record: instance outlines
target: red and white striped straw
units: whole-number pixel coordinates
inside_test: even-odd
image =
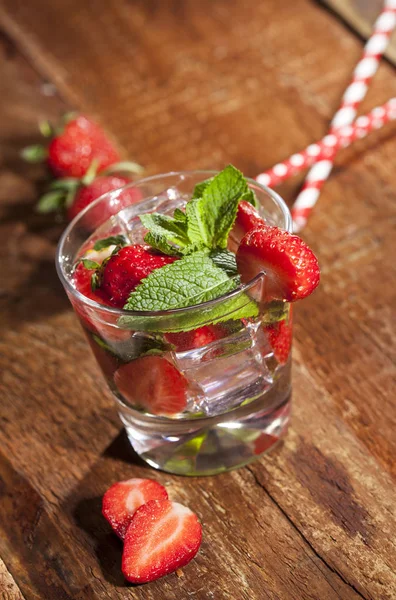
[[[363,54],[354,71],[352,81],[345,91],[342,100],[341,105],[331,122],[330,134],[340,127],[350,125],[355,119],[358,107],[365,96],[370,82],[378,68],[380,60],[389,42],[391,34],[396,24],[396,0],[385,0],[383,9],[374,25],[372,34],[364,48]],[[307,175],[306,181],[292,208],[293,225],[294,231],[299,231],[305,226],[308,217],[313,207],[316,203],[320,195],[320,191],[324,183],[330,175],[337,152],[329,160],[319,160]]]
[[[353,124],[338,128],[334,133],[327,135],[321,140],[316,143],[310,145],[302,151],[293,155],[284,161],[275,165],[274,167],[258,175],[255,179],[260,183],[272,187],[276,185],[317,162],[312,171],[314,171],[321,162],[331,162],[339,149],[344,148],[349,145],[355,140],[365,137],[372,131],[380,128],[390,121],[396,120],[396,97],[389,99],[384,105],[375,108],[366,115],[358,117]],[[305,219],[310,211],[310,206],[300,213]]]

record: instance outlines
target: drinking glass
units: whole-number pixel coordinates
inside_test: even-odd
[[[77,259],[94,246],[95,240],[121,234],[131,243],[142,243],[145,232],[138,215],[155,211],[172,215],[175,208],[183,208],[190,197],[196,184],[214,175],[212,171],[189,172],[174,172],[147,178],[106,194],[87,207],[69,224],[59,243],[57,255],[57,270],[104,377],[114,397],[120,417],[134,451],[152,467],[173,473],[187,475],[210,475],[245,465],[269,450],[286,432],[290,416],[291,392],[291,354],[287,352],[291,342],[291,308],[287,302],[279,301],[265,303],[260,300],[266,277],[264,272],[257,275],[252,281],[217,299],[187,308],[148,312],[133,312],[102,305],[81,294],[72,281]],[[142,356],[155,356],[152,365],[158,365],[158,357],[177,370],[186,385],[186,401],[184,409],[174,414],[154,414],[148,411],[150,397],[137,399],[139,391],[149,389],[140,378],[147,377],[147,369],[132,368],[133,376],[126,386],[120,384],[119,370]],[[291,231],[291,216],[283,200],[272,190],[249,179],[248,186],[254,191],[259,202],[259,211],[267,223]],[[257,304],[256,316],[241,317],[243,308],[253,301]],[[206,332],[208,327],[211,334],[202,346],[196,343],[201,331]],[[157,392],[171,384],[159,378]],[[103,387],[104,381],[98,380],[97,385]]]

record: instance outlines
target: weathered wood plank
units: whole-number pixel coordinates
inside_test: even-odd
[[[365,0],[319,0],[325,5],[329,7],[342,18],[345,22],[349,24],[352,29],[356,31],[365,38],[369,37],[371,32],[373,23],[382,10],[384,4],[383,0],[371,0],[368,2]],[[393,38],[388,48],[384,54],[394,65],[396,62],[396,38]]]
[[[0,209],[5,218],[1,233],[7,240],[7,255],[0,253],[0,270],[8,275],[2,293],[0,356],[1,381],[0,444],[4,456],[0,469],[6,503],[0,503],[0,552],[25,598],[153,598],[313,599],[396,598],[394,548],[396,528],[393,497],[396,414],[393,399],[395,322],[391,320],[395,299],[394,230],[395,220],[394,125],[343,153],[304,235],[318,253],[323,269],[322,286],[296,310],[296,366],[294,376],[295,417],[289,438],[274,454],[247,469],[213,478],[188,480],[154,472],[132,461],[109,395],[102,392],[97,372],[51,265],[59,228],[28,210],[36,192],[33,183],[44,175],[40,169],[24,170],[16,155],[26,133],[33,138],[36,116],[56,116],[63,108],[61,101],[40,94],[41,79],[19,58],[4,57],[0,82],[0,149],[7,165],[0,173]],[[33,7],[18,0],[3,0],[0,10],[2,24],[39,69],[57,85],[69,102],[95,115],[150,172],[181,168],[214,167],[231,161],[251,175],[298,150],[324,133],[363,45],[328,12],[306,0],[281,5],[273,0],[263,3],[232,1],[115,2],[60,0],[56,4],[38,0]],[[170,487],[171,497],[190,505],[203,520],[205,536],[202,551],[180,579],[173,575],[143,588],[126,587],[119,571],[120,547],[100,515],[100,496],[109,484],[120,478],[152,475]],[[396,94],[394,69],[383,63],[362,111]],[[289,201],[295,194],[301,177],[284,185],[281,191]]]
[[[7,569],[4,563],[0,557],[0,586],[1,596],[2,600],[24,600],[24,599],[19,589],[11,575]]]

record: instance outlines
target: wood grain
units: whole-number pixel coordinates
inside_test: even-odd
[[[182,168],[217,167],[231,161],[251,176],[300,149],[324,133],[362,49],[362,42],[328,11],[306,0],[291,3],[193,0],[44,1],[1,0],[0,21],[12,42],[3,39],[0,69],[0,216],[4,250],[0,255],[1,282],[0,353],[0,423],[0,556],[25,600],[132,598],[148,600],[295,599],[396,599],[395,437],[396,409],[394,400],[395,358],[395,176],[393,167],[396,128],[393,124],[342,153],[304,236],[319,255],[323,273],[321,287],[296,310],[293,426],[282,447],[250,467],[216,477],[185,479],[151,471],[134,457],[123,434],[110,396],[99,382],[97,369],[55,274],[52,255],[62,226],[33,213],[32,204],[45,174],[41,167],[24,167],[17,156],[21,145],[35,138],[36,118],[57,115],[70,106],[92,113],[115,136],[126,152],[153,172]],[[144,587],[126,587],[119,569],[121,547],[100,515],[100,497],[113,480],[150,475],[169,487],[171,498],[192,507],[204,524],[204,543],[197,559],[185,568],[183,578],[172,575]],[[362,112],[396,94],[395,70],[385,62],[380,68]],[[278,189],[289,202],[295,196],[301,176]],[[14,43],[24,52],[39,74],[15,51]]]
[[[372,25],[377,17],[380,13],[384,4],[382,0],[320,0],[324,5],[329,7],[342,18],[345,22],[349,24],[351,28],[365,38],[369,37],[372,29]],[[396,39],[394,36],[384,55],[394,64],[396,63]]]

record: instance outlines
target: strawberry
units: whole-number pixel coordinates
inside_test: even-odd
[[[263,453],[267,450],[279,440],[279,438],[270,434],[261,433],[254,442],[254,446],[253,453],[257,456]]]
[[[187,387],[188,383],[184,376],[167,359],[157,355],[148,355],[137,358],[133,361],[119,367],[114,376],[114,380],[120,394],[132,405],[144,408],[148,412],[157,415],[172,415],[183,411],[187,403]]]
[[[176,351],[182,351],[200,348],[209,344],[225,336],[227,334],[220,325],[208,325],[186,332],[170,333],[164,334],[168,342],[175,346]]]
[[[265,222],[255,207],[247,201],[241,201],[238,206],[237,215],[229,237],[228,246],[230,250],[236,252],[240,242],[246,233],[253,229],[261,226],[265,226]]]
[[[144,245],[134,245],[121,248],[117,253],[112,255],[105,265],[101,273],[100,280],[100,289],[106,296],[110,304],[116,307],[123,307],[131,292],[135,289],[137,285],[153,271],[177,260],[175,256],[169,256],[161,254]]]
[[[120,160],[119,154],[100,126],[81,114],[68,122],[61,133],[54,136],[49,145],[47,162],[56,177],[74,177],[78,178],[83,177],[95,159],[98,172]]]
[[[292,312],[290,311],[288,322],[284,320],[265,326],[265,329],[267,336],[275,357],[279,364],[286,364],[291,350],[292,342]]]
[[[77,265],[74,271],[72,280],[75,288],[84,296],[101,304],[105,304],[103,295],[100,290],[93,292],[91,285],[91,280],[93,271],[88,269],[80,261]],[[91,319],[86,313],[87,311],[83,303],[79,300],[75,300],[73,303],[74,309],[80,318],[82,325],[90,331],[96,333],[96,328]]]
[[[260,273],[264,272],[266,276],[263,281],[261,300],[267,302],[276,299],[291,301],[303,299],[312,293],[319,283],[320,273],[318,262],[313,252],[302,239],[276,227],[265,226],[258,228],[254,228],[243,237],[236,255],[237,266],[243,283],[247,283]]]
[[[114,175],[100,176],[87,185],[81,184],[77,190],[70,206],[67,211],[67,219],[71,220],[86,207],[104,194],[123,187],[132,181],[128,178]],[[111,216],[124,208],[141,200],[142,195],[139,189],[132,187],[121,192],[117,197],[118,202],[114,203],[108,202],[96,207],[90,213],[87,218],[89,226],[93,229],[97,228]]]
[[[196,515],[189,509],[181,504],[164,500],[152,500],[138,509],[133,518],[126,533],[122,561],[122,572],[128,581],[134,583],[145,583],[153,581],[178,569],[189,563],[199,550],[202,538],[202,529]]]
[[[108,489],[104,495],[102,505],[102,513],[120,539],[124,539],[126,532],[134,514],[142,505],[152,500],[168,500],[168,495],[164,487],[156,481],[149,479],[144,479],[135,478],[125,481],[117,482]]]

